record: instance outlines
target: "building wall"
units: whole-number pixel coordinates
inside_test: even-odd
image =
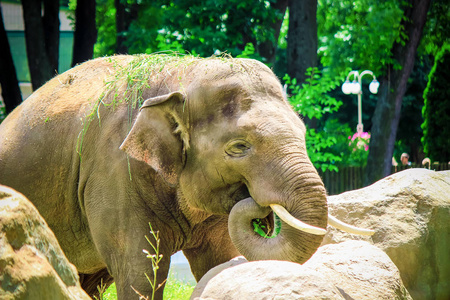
[[[22,10],[22,6],[20,3],[16,3],[6,2],[3,0],[0,3],[3,13],[3,18],[5,25],[5,29],[8,31],[16,31],[14,30],[24,31],[23,14]],[[68,10],[62,9],[59,14],[60,20],[60,31],[74,31],[74,26],[71,24],[73,17],[70,16],[74,13]]]
[[[16,3],[1,1],[0,3],[2,10],[4,23],[8,38],[13,59],[21,89],[23,99],[25,99],[32,93],[25,42],[24,24],[22,6],[20,3]],[[73,33],[74,29],[72,24],[73,12],[68,10],[61,10],[59,14],[60,22],[60,37],[59,60],[59,65],[58,72],[61,73],[69,69],[71,65],[73,46]]]

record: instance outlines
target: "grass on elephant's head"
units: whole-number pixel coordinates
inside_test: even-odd
[[[186,66],[200,58],[192,55],[184,55],[177,53],[169,54],[151,54],[153,55],[143,54],[133,55],[131,60],[127,63],[121,64],[121,60],[114,56],[106,58],[112,65],[113,70],[109,78],[104,81],[104,89],[98,98],[93,101],[92,107],[82,121],[82,130],[79,135],[76,148],[81,158],[84,137],[92,121],[97,118],[100,123],[100,107],[110,107],[114,108],[121,103],[128,103],[130,112],[129,121],[131,130],[131,111],[142,104],[144,100],[143,95],[144,90],[150,88],[149,82],[149,78],[156,74],[163,76],[170,74],[170,70],[175,68],[181,64]],[[160,74],[166,66],[166,74]]]
[[[193,292],[195,286],[193,285],[187,284],[181,281],[177,280],[173,278],[169,278],[165,286],[163,300],[188,300]],[[117,300],[116,286],[113,283],[105,292],[103,295],[103,300]]]
[[[141,106],[144,101],[143,93],[147,89],[151,88],[149,79],[153,76],[164,78],[170,78],[174,75],[180,79],[184,77],[184,72],[187,67],[200,60],[212,60],[217,59],[229,62],[231,66],[236,65],[240,65],[241,72],[252,72],[252,66],[246,67],[246,63],[237,60],[226,54],[204,58],[188,54],[182,54],[174,52],[167,53],[143,54],[133,55],[131,60],[126,63],[121,63],[120,56],[113,56],[106,58],[112,65],[111,75],[104,82],[104,86],[103,90],[98,98],[92,101],[92,106],[88,111],[82,120],[82,129],[77,139],[76,149],[81,158],[84,137],[92,121],[96,118],[101,122],[100,107],[110,107],[114,108],[121,103],[127,103],[129,106],[129,131],[131,128],[132,117],[131,116],[133,109]],[[180,81],[180,91],[185,90]]]

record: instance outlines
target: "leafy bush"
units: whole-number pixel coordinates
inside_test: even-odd
[[[352,136],[348,136],[349,142],[350,155],[348,155],[348,161],[347,165],[354,166],[365,166],[367,162],[370,138],[370,133],[366,132],[357,133]]]
[[[192,0],[176,1],[123,0],[119,1],[128,9],[137,9],[137,16],[134,16],[125,32],[121,33],[129,54],[144,53],[153,53],[166,50],[174,50],[184,53],[184,49],[192,54],[208,57],[217,52],[226,52],[234,56],[242,52],[244,46],[243,41],[252,41],[254,47],[258,48],[265,43],[270,42],[276,45],[275,32],[272,24],[283,19],[284,13],[276,9],[272,1],[236,0],[218,0],[196,1]],[[95,57],[113,54],[116,46],[116,25],[114,0],[97,0],[97,16],[98,38],[95,48]]]
[[[255,52],[257,51],[252,43],[247,43],[245,46],[245,47],[241,54],[240,54],[235,57],[240,58],[248,58],[255,59],[261,61],[263,60],[261,56]]]
[[[327,151],[340,158],[340,160],[334,162],[336,167],[353,166],[365,166],[367,162],[369,138],[370,134],[366,133],[361,137],[351,129],[348,124],[342,124],[336,118],[331,118],[326,120],[322,130],[324,135],[334,137],[335,143],[328,147]]]
[[[424,92],[424,106],[422,111],[424,122],[422,125],[423,133],[422,142],[425,154],[434,161],[442,161],[446,162],[450,160],[450,90],[448,87],[448,79],[450,75],[450,43],[446,43],[435,57],[435,63],[429,75],[429,79],[428,84]]]
[[[0,96],[0,124],[6,117],[6,111],[5,106],[3,101]]]
[[[294,110],[303,116],[313,119],[321,119],[325,114],[334,112],[338,110],[342,103],[329,95],[328,93],[340,84],[338,77],[332,78],[325,73],[320,72],[317,68],[308,68],[306,73],[308,77],[305,84],[299,86],[295,78],[291,79],[287,74],[283,78],[290,92],[288,99]],[[329,132],[307,128],[306,137],[306,145],[309,157],[316,168],[326,171],[327,170],[338,171],[336,163],[342,161],[341,157],[331,152],[330,148],[337,143],[337,137]]]

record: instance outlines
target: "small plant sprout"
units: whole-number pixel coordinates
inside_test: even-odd
[[[103,278],[102,278],[99,286],[97,286],[97,289],[99,293],[99,297],[95,296],[94,297],[95,300],[104,300],[104,295],[107,287],[106,284],[103,283]]]
[[[141,294],[133,288],[133,290],[141,297],[139,298],[147,300],[151,299],[153,300],[155,296],[155,292],[162,286],[163,286],[167,279],[157,285],[157,273],[159,268],[159,264],[163,257],[163,254],[160,254],[160,240],[159,231],[154,231],[151,224],[149,222],[150,232],[156,242],[154,244],[146,235],[145,237],[148,242],[154,251],[151,252],[145,249],[141,250],[145,253],[147,258],[151,259],[152,265],[153,274],[153,278],[150,278],[145,272],[145,275],[150,284],[152,288],[152,293],[151,298],[146,297]]]

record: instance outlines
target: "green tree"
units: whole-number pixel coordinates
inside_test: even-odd
[[[391,48],[393,62],[387,65],[386,74],[380,78],[380,87],[377,105],[373,117],[373,125],[371,129],[372,136],[369,147],[369,153],[367,165],[364,178],[364,184],[368,185],[390,174],[395,142],[400,116],[403,98],[407,87],[408,79],[412,71],[414,64],[416,52],[421,38],[431,0],[411,0],[408,2],[404,2],[404,16],[400,24],[400,33],[399,37]]]
[[[327,68],[334,74],[343,74],[348,67],[355,70],[371,69],[377,76],[382,74],[386,65],[393,62],[392,55],[390,51],[395,40],[399,37],[402,14],[398,1],[394,0],[389,1],[359,0],[355,1],[345,0],[341,1],[323,0],[318,0],[317,22],[318,26],[318,54],[322,65]]]
[[[342,70],[349,67],[358,70],[370,69],[376,74],[381,83],[377,99],[365,92],[363,118],[365,125],[372,133],[370,143],[366,177],[365,183],[368,184],[390,173],[391,163],[401,111],[403,97],[407,88],[408,79],[413,68],[416,54],[430,1],[379,1],[365,0],[336,2],[327,0],[319,0],[318,17],[319,49],[318,53],[322,64],[333,72],[342,74]],[[354,105],[345,104],[342,112],[346,112],[351,108],[350,115],[355,115]],[[374,108],[372,121],[368,119],[372,113],[367,114],[368,110]],[[415,104],[410,106],[419,111],[421,106]],[[415,102],[420,101],[419,97],[414,97]]]
[[[288,100],[294,109],[301,115],[311,120],[321,120],[323,116],[337,111],[343,102],[337,100],[329,95],[327,93],[336,87],[340,83],[340,79],[330,77],[329,74],[320,72],[317,68],[307,68],[305,83],[299,84],[295,78],[291,79],[289,75],[285,75],[284,79],[290,91],[290,95],[288,96]],[[337,142],[338,138],[335,131],[318,130],[311,128],[307,124],[306,141],[306,147],[310,158],[315,167],[324,171],[329,170],[334,171],[338,171],[337,164],[343,159],[330,150]]]
[[[429,75],[429,81],[424,93],[425,104],[423,110],[424,123],[422,124],[423,132],[422,142],[424,147],[424,151],[433,161],[450,162],[450,91],[448,87],[448,79],[450,75],[450,43],[446,43],[441,50],[436,56],[434,65]]]
[[[424,29],[424,35],[422,39],[419,51],[422,55],[431,55],[435,56],[444,44],[450,42],[450,3],[446,0],[433,0],[428,14],[428,18],[427,23]]]
[[[94,48],[94,57],[98,57],[108,55],[112,55],[115,53],[116,41],[116,36],[117,34],[115,17],[116,11],[114,4],[114,0],[97,0],[96,13],[96,25],[98,33],[96,45],[95,43]]]
[[[256,51],[266,63],[273,62],[280,28],[287,5],[287,0],[272,1],[232,0],[211,0],[200,2],[192,0],[178,1],[159,0],[155,1],[116,0],[113,8],[111,0],[99,0],[98,5],[98,13],[99,38],[96,47],[96,56],[110,54],[118,51],[130,53],[151,53],[167,49],[178,50],[184,49],[190,53],[208,56],[220,52],[227,52],[235,56],[241,53],[247,44],[252,43]],[[111,46],[113,40],[119,40],[118,45],[123,45],[125,50],[115,49]],[[125,17],[115,17],[121,14],[125,11]],[[111,30],[111,25],[118,29]]]

